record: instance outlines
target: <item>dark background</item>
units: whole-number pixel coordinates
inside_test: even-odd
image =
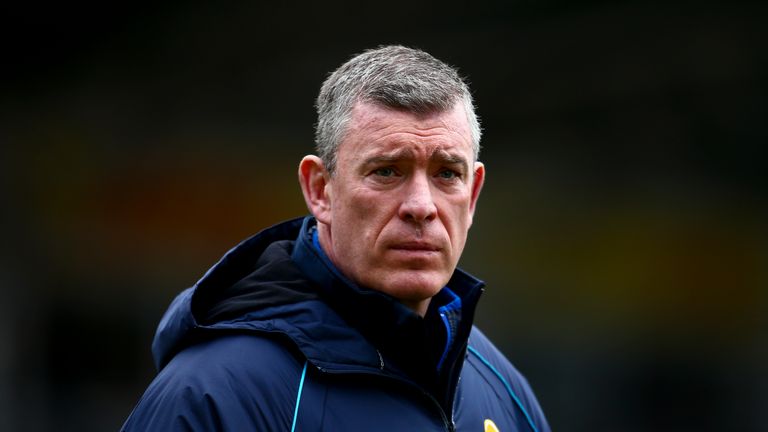
[[[768,7],[764,2],[692,3],[632,1],[451,1],[440,3],[343,1],[307,3],[203,2],[79,4],[3,6],[0,81],[0,215],[4,236],[0,248],[0,431],[116,431],[154,375],[149,349],[154,327],[174,294],[195,282],[218,257],[241,239],[275,222],[306,212],[294,174],[300,157],[312,151],[314,98],[324,77],[352,54],[380,44],[397,43],[419,47],[456,66],[471,83],[485,130],[481,155],[489,174],[461,266],[489,282],[476,321],[529,379],[556,431],[768,431],[768,174],[768,80]]]

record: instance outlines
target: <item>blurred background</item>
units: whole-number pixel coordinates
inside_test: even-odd
[[[0,247],[0,431],[117,431],[155,373],[149,349],[155,326],[174,294],[195,282],[231,245],[271,224],[306,212],[294,174],[300,157],[313,151],[314,98],[325,76],[353,54],[380,44],[398,43],[418,47],[459,68],[471,84],[485,131],[481,155],[489,174],[461,266],[489,283],[476,321],[530,380],[555,431],[768,431],[768,150],[768,6],[765,2],[533,1],[449,1],[433,4],[397,0],[371,4],[337,0],[304,4],[260,2],[128,2],[2,6],[3,65],[0,69],[0,220],[5,238]]]

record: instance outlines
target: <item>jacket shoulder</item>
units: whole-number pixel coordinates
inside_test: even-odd
[[[466,362],[483,377],[485,382],[489,383],[495,390],[496,394],[505,399],[511,399],[513,410],[520,413],[532,430],[540,432],[549,431],[550,429],[539,403],[528,381],[518,370],[478,328],[473,327],[468,344]]]
[[[299,356],[288,342],[281,339],[254,334],[226,334],[188,347],[177,354],[160,372],[150,385],[123,426],[123,431],[172,431],[287,430],[290,426],[304,360]]]

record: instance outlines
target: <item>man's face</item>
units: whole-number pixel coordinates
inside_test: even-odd
[[[359,284],[391,295],[423,314],[429,301],[450,279],[463,250],[484,176],[484,166],[474,160],[470,130],[463,107],[459,104],[449,112],[418,115],[360,102],[353,109],[347,132],[338,149],[336,170],[325,187],[329,206],[326,212],[319,216],[321,244],[331,259],[343,273]]]

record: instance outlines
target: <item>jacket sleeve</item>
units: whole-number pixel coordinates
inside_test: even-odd
[[[303,364],[278,341],[255,335],[229,335],[192,346],[177,354],[160,372],[150,385],[120,430],[127,432],[216,431],[273,430],[290,430],[291,422]]]

